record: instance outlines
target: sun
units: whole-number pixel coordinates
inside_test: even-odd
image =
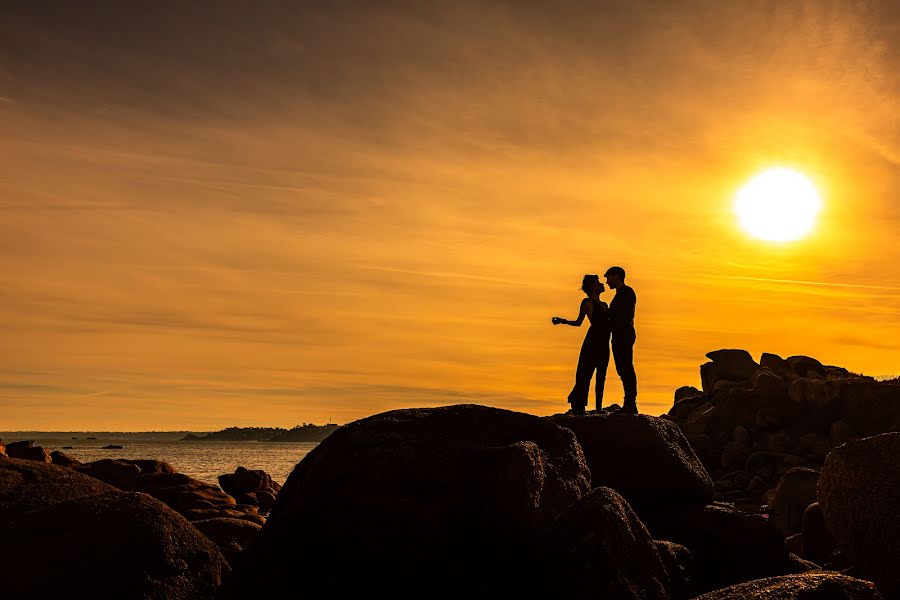
[[[742,227],[751,235],[759,239],[776,242],[785,242],[799,239],[811,232],[822,205],[821,199],[811,180],[799,172],[785,168],[773,168],[756,175],[737,192],[734,210],[738,216]]]

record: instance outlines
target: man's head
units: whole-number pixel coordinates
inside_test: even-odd
[[[608,269],[605,274],[607,284],[611,289],[615,289],[624,284],[624,280],[626,275],[625,271],[622,267],[614,266]]]

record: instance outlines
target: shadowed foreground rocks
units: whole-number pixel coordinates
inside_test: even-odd
[[[310,593],[329,590],[387,597],[478,595],[533,595],[543,573],[535,546],[539,536],[560,514],[590,491],[590,474],[574,433],[540,417],[474,405],[459,406],[391,411],[348,424],[334,432],[299,463],[285,483],[259,539],[246,555],[243,567],[224,588],[226,599],[291,591],[299,580]]]
[[[628,600],[669,600],[671,583],[665,566],[652,537],[623,497],[610,488],[598,487],[563,513],[552,526],[545,546],[547,553],[545,567],[560,576],[544,582],[543,597],[590,598],[595,597]]]
[[[215,545],[166,505],[145,494],[121,492],[104,483],[62,467],[30,461],[0,458],[0,566],[4,573],[2,588],[4,597],[19,598],[71,597],[180,599],[213,598],[228,567]],[[44,558],[48,553],[60,558],[49,564]]]
[[[834,573],[812,572],[801,574],[767,578],[752,581],[700,595],[694,600],[882,600],[882,597],[871,582],[865,581]]]
[[[616,490],[631,503],[650,504],[660,502],[667,505],[689,503],[707,504],[713,500],[713,482],[677,425],[669,421],[646,415],[636,415],[600,413],[583,416],[557,415],[550,418],[557,424],[572,430],[583,448],[594,486],[607,486]]]
[[[845,551],[848,557],[859,569],[860,573],[874,580],[885,597],[892,599],[900,598],[900,432],[883,434],[846,443],[829,454],[818,482],[819,504],[829,531],[834,535],[837,545]]]

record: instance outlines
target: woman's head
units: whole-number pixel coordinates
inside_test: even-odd
[[[589,295],[596,290],[597,293],[602,293],[606,289],[599,280],[599,276],[595,274],[586,274],[583,278],[581,289],[587,294]]]

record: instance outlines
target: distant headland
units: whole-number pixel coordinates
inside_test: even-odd
[[[191,433],[186,434],[181,440],[186,441],[249,441],[272,442],[321,442],[340,426],[336,424],[319,425],[304,423],[291,429],[277,428],[266,428],[250,427],[246,428],[232,427],[202,435],[198,435]]]

